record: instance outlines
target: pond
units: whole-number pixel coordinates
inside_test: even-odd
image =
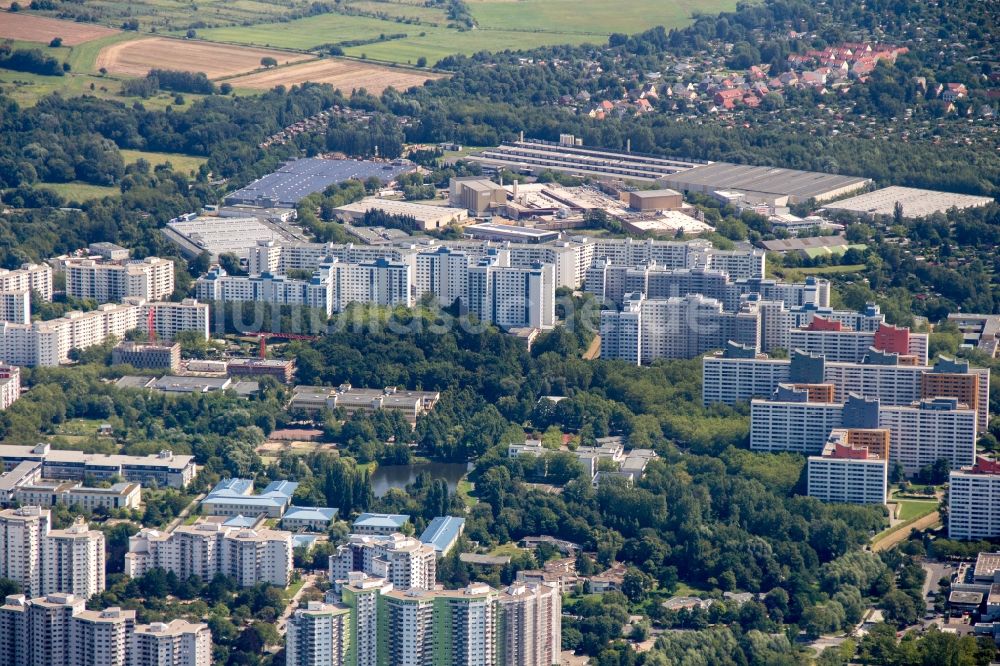
[[[454,492],[460,479],[473,467],[468,463],[447,463],[431,462],[405,465],[381,465],[377,467],[371,478],[373,492],[376,497],[382,497],[392,488],[404,489],[409,484],[413,483],[418,475],[422,473],[428,473],[434,479],[440,478],[446,481],[450,491]]]

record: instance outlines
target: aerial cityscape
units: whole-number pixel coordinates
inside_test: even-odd
[[[968,0],[261,0],[0,0],[0,666],[973,666],[1000,663],[1000,412],[1000,125],[1000,3]]]

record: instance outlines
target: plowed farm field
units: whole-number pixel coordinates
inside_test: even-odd
[[[347,93],[355,89],[365,88],[371,94],[379,94],[388,87],[404,90],[410,87],[419,86],[430,79],[440,78],[442,75],[429,72],[421,72],[410,69],[389,67],[348,60],[332,59],[323,59],[259,72],[227,80],[235,87],[262,89],[270,89],[278,85],[288,86],[305,82],[326,83]]]
[[[111,74],[140,77],[146,75],[152,68],[205,73],[208,78],[213,79],[249,72],[261,68],[261,58],[273,57],[280,65],[308,60],[313,56],[296,54],[268,49],[226,45],[159,37],[154,37],[108,45],[97,56],[96,68],[104,68]]]
[[[0,18],[0,38],[49,43],[55,37],[62,38],[63,46],[72,46],[118,33],[115,29],[89,23],[81,23],[25,14],[18,12],[6,12]]]

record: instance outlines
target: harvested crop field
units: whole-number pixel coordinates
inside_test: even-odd
[[[0,19],[0,38],[47,43],[57,37],[62,38],[63,46],[71,46],[118,33],[118,30],[94,24],[68,21],[26,14],[18,12],[5,12]]]
[[[153,37],[108,45],[98,54],[95,68],[104,68],[112,74],[128,76],[144,76],[153,68],[205,73],[211,79],[248,72],[261,68],[261,58],[273,57],[281,64],[297,62],[309,59],[313,56],[295,54],[267,49],[215,44],[197,41]]]
[[[278,85],[287,86],[306,82],[327,83],[347,93],[354,89],[364,88],[370,93],[379,94],[388,87],[404,90],[410,87],[419,86],[429,79],[441,78],[442,75],[429,72],[420,72],[409,69],[388,67],[348,60],[334,59],[323,59],[296,65],[259,72],[228,80],[233,86],[238,87],[261,89],[270,89]]]

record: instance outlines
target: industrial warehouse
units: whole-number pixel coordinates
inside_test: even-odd
[[[227,205],[241,204],[258,206],[293,207],[306,196],[323,190],[332,185],[352,180],[364,181],[375,176],[384,183],[390,182],[403,173],[413,170],[413,166],[402,161],[389,163],[366,160],[338,160],[314,158],[304,158],[288,162],[278,170],[259,179],[224,198]]]
[[[487,172],[505,169],[520,174],[537,175],[545,170],[608,181],[630,180],[639,183],[655,183],[682,193],[695,192],[711,195],[718,191],[735,192],[750,200],[784,206],[813,199],[821,202],[856,192],[869,185],[871,179],[761,166],[741,165],[722,162],[710,163],[656,157],[628,151],[624,152],[583,147],[580,140],[570,135],[563,135],[558,143],[523,139],[480,152],[467,158],[478,164]]]

